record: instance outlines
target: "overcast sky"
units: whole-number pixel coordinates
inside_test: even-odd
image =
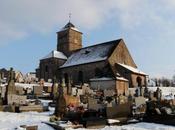
[[[99,43],[116,39],[123,38],[132,56],[138,67],[143,71],[147,73],[152,77],[159,76],[171,77],[175,72],[175,40],[174,42],[175,34],[175,0],[62,0],[0,0],[0,68],[4,67],[7,68],[12,67],[25,73],[30,71],[34,71],[38,66],[40,59],[46,55],[52,50],[56,49],[56,32],[60,30],[68,21],[68,15],[71,11],[72,14],[71,21],[79,30],[83,32],[83,46],[87,46]]]

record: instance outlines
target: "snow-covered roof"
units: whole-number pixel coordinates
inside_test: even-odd
[[[98,44],[96,45],[83,48],[74,52],[73,53],[67,60],[60,68],[68,67],[77,65],[89,63],[94,62],[103,61],[107,59],[114,49],[118,44],[119,43],[121,39],[113,41],[112,41],[100,44]]]
[[[103,81],[116,80],[114,78],[108,77],[104,77],[100,78],[95,78],[89,80],[91,81]]]
[[[116,78],[108,77],[103,77],[99,78],[94,78],[89,80],[92,81],[105,81],[116,80],[129,81],[123,77],[114,77]]]
[[[42,58],[43,59],[54,58],[65,59],[66,61],[67,58],[63,53],[55,50],[49,53],[49,54]]]
[[[77,28],[73,27],[69,27],[71,28],[63,28],[59,31],[64,31],[68,29],[71,29],[75,31],[80,32]]]
[[[123,77],[116,77],[117,80],[125,81],[129,81],[125,78]]]
[[[118,63],[119,65],[131,71],[132,72],[139,74],[146,75],[147,75],[147,74],[143,72],[138,69],[124,64]]]

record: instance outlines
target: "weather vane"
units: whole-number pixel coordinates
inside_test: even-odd
[[[69,23],[71,20],[71,15],[73,14],[69,13]]]

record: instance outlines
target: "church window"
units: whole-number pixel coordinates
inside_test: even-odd
[[[65,82],[66,83],[70,82],[68,81],[69,79],[68,78],[68,74],[66,73],[64,74]]]
[[[95,68],[95,77],[102,77],[103,75],[100,69],[99,68]]]
[[[139,75],[136,79],[138,86],[141,86],[142,82],[141,76],[140,78]]]
[[[84,81],[83,72],[81,71],[79,71],[78,76],[78,81],[81,83],[85,82]]]
[[[46,64],[45,68],[45,72],[48,72],[48,66]]]

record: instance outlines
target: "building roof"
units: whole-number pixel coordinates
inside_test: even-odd
[[[127,79],[123,77],[118,77],[117,75],[116,79],[119,80],[128,82],[128,79]]]
[[[99,78],[93,78],[89,80],[91,81],[107,81],[116,80],[114,78],[108,77],[103,77]]]
[[[81,33],[71,22],[69,22],[59,31],[64,31],[68,29],[71,29]]]
[[[118,63],[119,65],[127,69],[128,70],[129,70],[134,73],[145,75],[147,75],[147,74],[143,72],[138,69],[124,64]]]
[[[114,77],[108,77],[94,78],[90,79],[90,81],[106,81],[117,80],[129,82],[128,81],[127,79],[123,77],[117,77],[119,76],[112,78]]]
[[[65,28],[76,27],[70,22],[69,22],[63,27]]]
[[[121,39],[117,40],[116,40],[95,45],[87,47],[74,51],[72,54],[67,60],[60,68],[68,67],[77,65],[90,63],[94,62],[103,61],[107,59],[110,55],[121,40]]]
[[[49,54],[42,58],[43,59],[54,58],[63,59],[67,60],[67,57],[61,52],[57,51],[53,50],[55,51],[51,51]]]

